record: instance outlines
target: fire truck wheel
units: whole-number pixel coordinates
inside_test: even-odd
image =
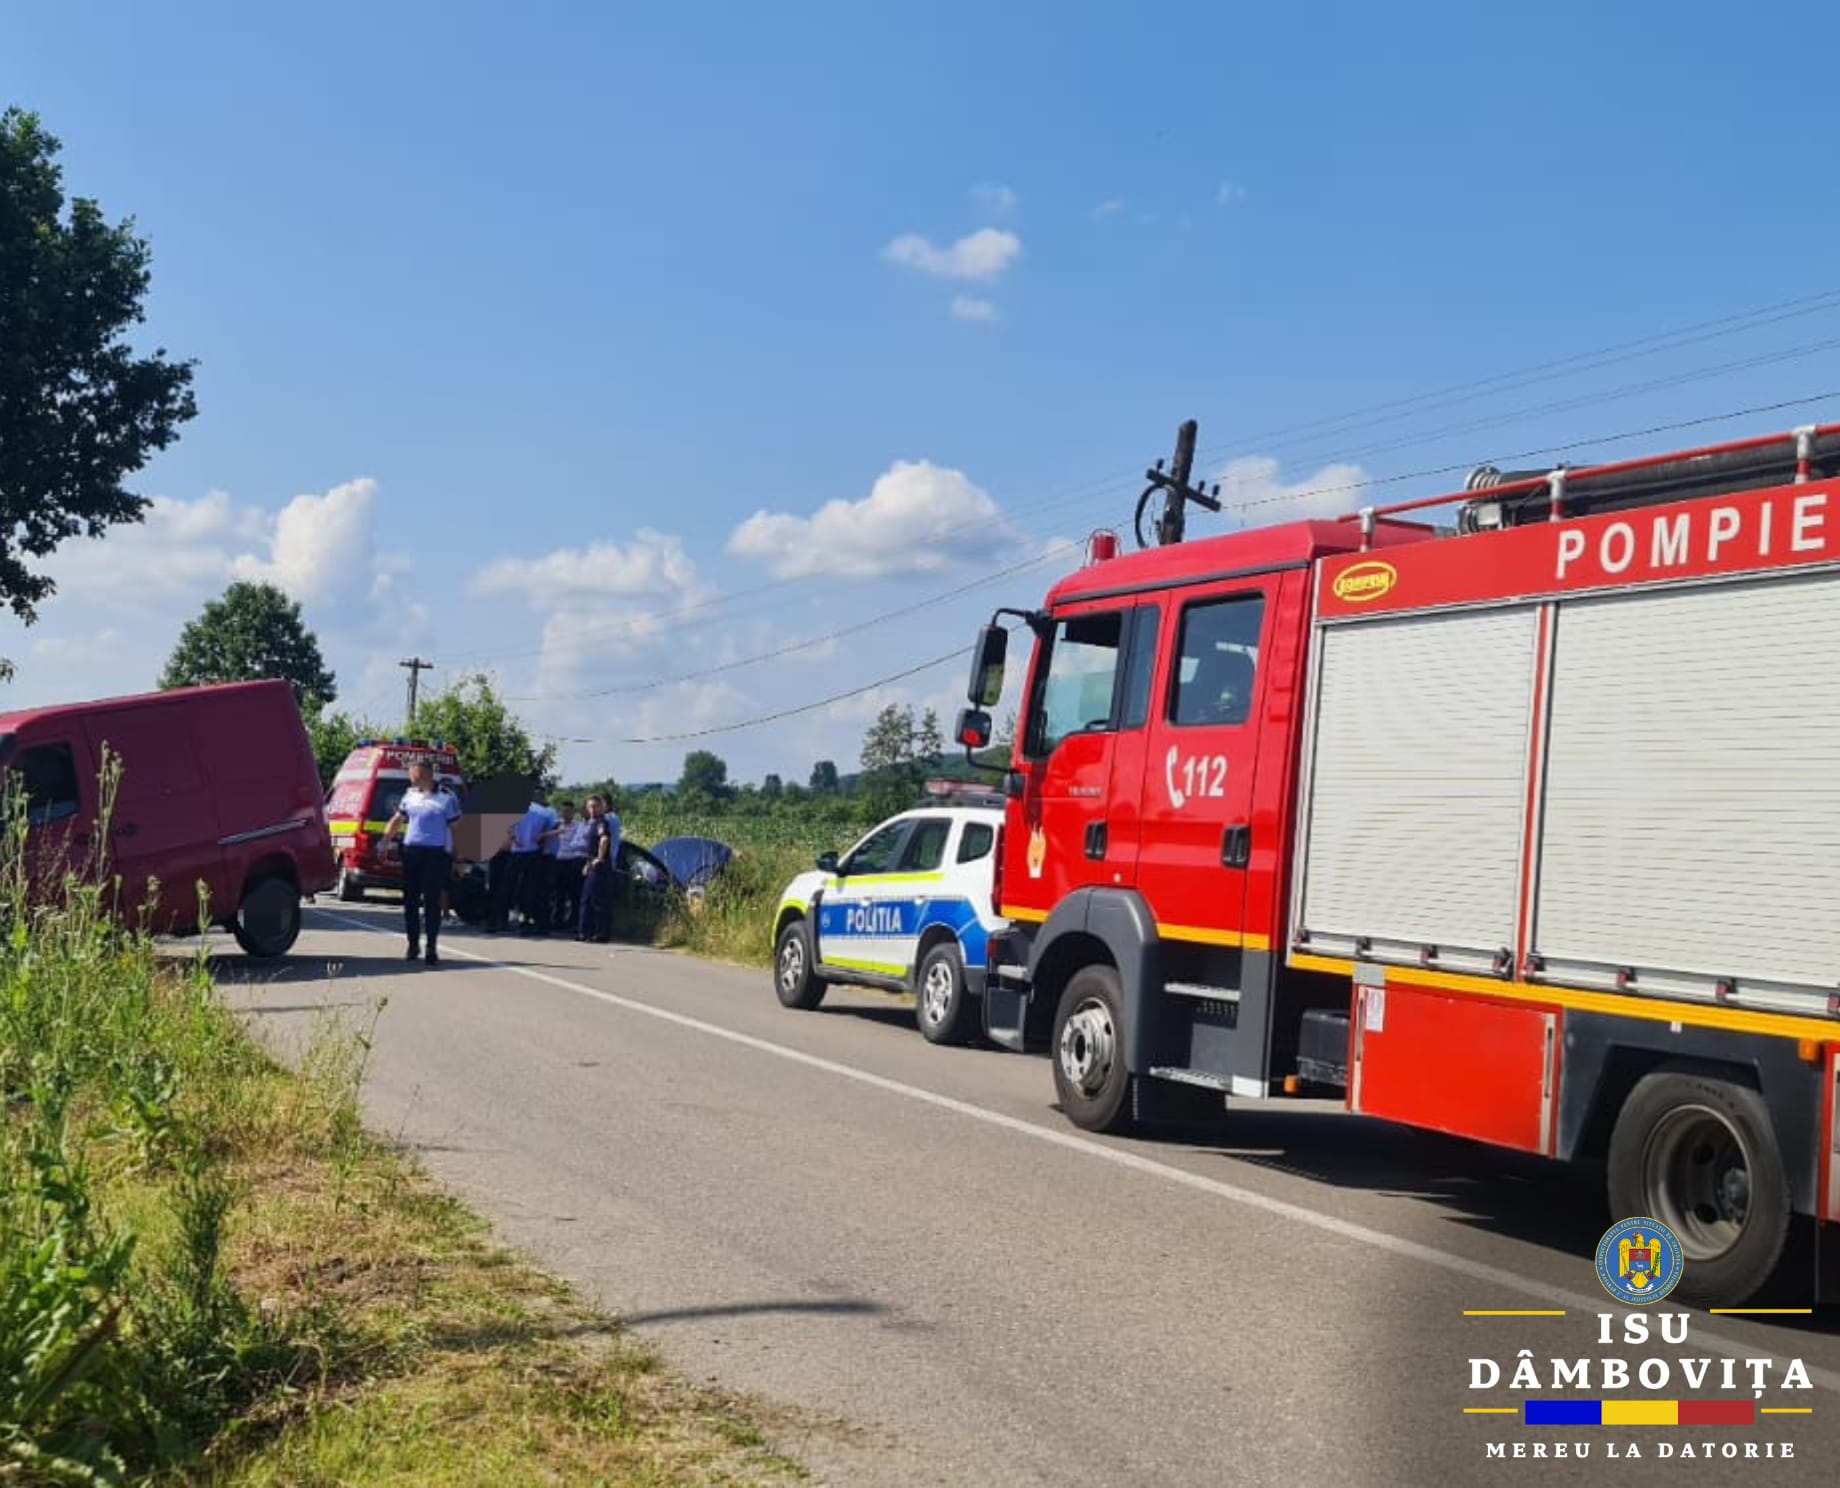
[[[1076,1127],[1093,1132],[1123,1132],[1131,1122],[1130,1079],[1123,1060],[1121,983],[1117,971],[1109,965],[1090,965],[1076,972],[1065,987],[1055,1015],[1052,1039],[1055,1086],[1063,1110]]]
[[[810,945],[803,919],[793,919],[782,929],[776,948],[774,979],[776,992],[783,1006],[801,1010],[814,1010],[822,1003],[828,985],[814,975]]]
[[[1663,1222],[1679,1237],[1686,1258],[1677,1292],[1681,1300],[1708,1305],[1741,1305],[1765,1289],[1782,1258],[1793,1220],[1789,1187],[1769,1114],[1759,1093],[1747,1086],[1681,1068],[1663,1068],[1642,1078],[1625,1102],[1610,1141],[1607,1184],[1614,1219],[1643,1215]]]
[[[956,942],[945,940],[932,947],[921,960],[916,979],[916,1020],[923,1037],[937,1045],[963,1043],[975,1026],[960,953]]]
[[[342,867],[339,871],[337,883],[337,899],[341,902],[349,903],[362,901],[365,893],[363,886],[355,881],[349,870]]]
[[[301,929],[301,906],[299,893],[291,883],[280,877],[268,877],[248,887],[231,927],[234,937],[244,952],[253,958],[269,959],[285,954],[295,942]]]

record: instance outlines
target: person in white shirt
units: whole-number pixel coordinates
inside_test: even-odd
[[[583,878],[590,852],[590,833],[588,821],[576,819],[574,802],[562,801],[558,807],[562,821],[556,837],[556,880],[554,894],[554,926],[573,931],[578,923]]]
[[[424,955],[427,965],[438,965],[437,943],[444,912],[444,898],[452,876],[453,856],[452,823],[463,814],[459,802],[447,791],[436,787],[433,765],[424,760],[410,764],[410,784],[386,827],[386,836],[403,835],[402,871],[404,916],[407,939],[407,959],[413,961]]]
[[[547,803],[547,792],[538,788],[524,815],[512,824],[509,832],[510,850],[511,895],[523,914],[520,934],[541,936],[547,933],[552,901],[550,880],[553,861],[548,848],[560,826],[560,817]]]

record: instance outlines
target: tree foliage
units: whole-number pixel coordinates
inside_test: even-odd
[[[694,750],[686,755],[678,785],[679,792],[686,795],[696,795],[712,800],[721,800],[731,794],[727,763],[710,750]]]
[[[840,777],[836,764],[830,760],[820,760],[815,763],[809,779],[809,790],[815,794],[834,794],[840,789]]]
[[[274,585],[238,581],[220,598],[207,603],[198,618],[186,624],[158,682],[161,689],[280,678],[291,682],[304,716],[311,720],[337,697],[335,677],[325,664],[316,638],[303,620],[300,606]]]
[[[472,781],[503,773],[529,775],[547,790],[557,784],[557,746],[553,740],[538,745],[504,703],[485,674],[477,673],[464,677],[449,688],[417,703],[416,737],[439,739],[456,747],[465,777]]]
[[[163,348],[140,357],[123,337],[128,328],[144,320],[142,303],[150,283],[150,250],[129,219],[110,225],[96,202],[80,196],[66,200],[56,141],[33,114],[9,107],[0,117],[0,599],[27,625],[54,590],[53,580],[29,566],[73,536],[100,537],[111,525],[140,521],[147,501],[124,488],[123,481],[176,439],[179,426],[195,416],[191,363],[169,361]]]
[[[391,732],[377,725],[358,720],[343,712],[331,711],[307,718],[307,727],[323,787],[328,788],[339,768],[362,739],[381,737]]]
[[[937,713],[929,707],[917,721],[912,705],[889,704],[880,711],[867,730],[861,752],[863,775],[859,790],[880,816],[912,806],[929,771],[937,765],[943,748]]]

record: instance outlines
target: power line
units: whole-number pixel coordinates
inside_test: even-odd
[[[1840,399],[1840,389],[1819,394],[1647,427],[1641,429],[1496,455],[1495,459],[1513,461],[1562,454],[1588,447],[1616,443],[1730,421],[1737,419]],[[1352,493],[1405,481],[1466,472],[1474,468],[1474,462],[1464,462],[1338,486],[1324,487],[1242,502],[1231,509],[1241,511],[1331,494]],[[1452,493],[1451,501],[1468,499],[1475,493]]]
[[[1506,391],[1688,346],[1840,307],[1840,287],[1630,341],[1470,382],[1377,404],[1342,415],[1332,415],[1241,438],[1208,451],[1210,458],[1253,446],[1264,452],[1298,442],[1293,436],[1314,430],[1338,436],[1386,420],[1366,417],[1411,409],[1421,412],[1474,400],[1487,390]]]
[[[1732,372],[1753,370],[1840,348],[1838,337],[1610,389],[1456,424],[1382,443],[1342,450],[1320,458],[1326,463],[1357,459],[1375,454],[1386,453],[1462,433],[1512,424],[1521,420],[1570,411],[1715,378]]]
[[[1490,390],[1501,392],[1776,324],[1785,320],[1840,307],[1840,287],[1779,302],[1448,387],[1279,428],[1212,447],[1205,454],[1210,461],[1228,454],[1298,445],[1297,436],[1313,430],[1322,431],[1304,444],[1373,425],[1370,416],[1412,409],[1422,413],[1472,400]],[[519,659],[576,650],[662,622],[683,628],[687,617],[706,615],[702,623],[772,612],[782,605],[770,604],[734,614],[714,614],[737,600],[775,592],[803,582],[806,575],[793,575],[675,609],[609,619],[605,627],[586,627],[567,642],[509,652],[476,652],[463,655],[460,661]],[[1111,496],[1121,485],[1141,483],[1142,466],[1128,473],[1086,481],[1009,508],[1003,516],[1012,519],[1083,497]],[[1538,408],[1448,427],[1365,452],[1375,453],[1558,409]],[[986,524],[980,519],[928,532],[925,540],[938,542],[972,533]],[[1698,373],[1707,377],[1753,364],[1739,363]],[[1338,454],[1320,457],[1325,464],[1347,456]]]
[[[985,574],[959,586],[851,625],[760,653],[699,670],[646,681],[585,690],[573,690],[564,694],[548,693],[504,696],[507,702],[569,701],[641,692],[716,675],[758,663],[774,660],[867,630],[903,616],[921,611],[1006,577],[1038,567],[1063,555],[1052,549],[1019,563]]]
[[[917,675],[966,656],[969,647],[961,646],[937,657],[854,688],[811,702],[735,723],[712,726],[697,730],[639,738],[603,739],[559,737],[556,742],[574,744],[622,745],[646,745],[699,739],[755,727],[812,712],[871,691],[878,687]]]
[[[1839,338],[1615,388],[1585,397],[1565,400],[1449,426],[1382,444],[1344,451],[1321,457],[1326,464],[1374,453],[1391,451],[1481,428],[1497,427],[1527,418],[1611,402],[1649,392],[1705,380],[1734,370],[1750,370],[1840,347]],[[724,673],[748,665],[777,659],[943,603],[983,585],[1046,562],[1053,554],[1044,555],[981,575],[967,583],[862,622],[735,661],[667,677],[563,694],[537,693],[507,696],[507,701],[538,702],[630,694]],[[1340,486],[1316,487],[1298,495],[1312,497],[1471,468],[1477,461],[1413,472]],[[1229,505],[1230,510],[1239,511],[1293,498],[1286,496]],[[1574,448],[1593,442],[1588,440],[1571,445],[1551,448]],[[1692,427],[1692,422],[1662,428]],[[1511,454],[1495,458],[1521,458]]]
[[[557,737],[555,742],[582,745],[615,745],[638,746],[685,741],[736,732],[810,713],[933,669],[967,654],[969,648],[961,646],[934,658],[821,699],[744,720],[678,733],[619,739]],[[1590,445],[1610,444],[1839,399],[1840,390],[1770,403],[1588,439],[1505,454],[1499,458],[1517,460],[1564,453]],[[1384,484],[1453,473],[1471,468],[1468,463],[1412,472],[1340,488],[1324,488],[1241,503],[1235,510],[1289,503],[1340,490],[1357,491]],[[1463,500],[1468,493],[1453,493],[1451,500]]]

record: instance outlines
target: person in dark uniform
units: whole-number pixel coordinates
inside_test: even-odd
[[[606,803],[599,795],[588,798],[588,862],[583,878],[577,934],[577,940],[601,943],[610,942],[614,879],[617,868],[614,836],[606,817]]]

